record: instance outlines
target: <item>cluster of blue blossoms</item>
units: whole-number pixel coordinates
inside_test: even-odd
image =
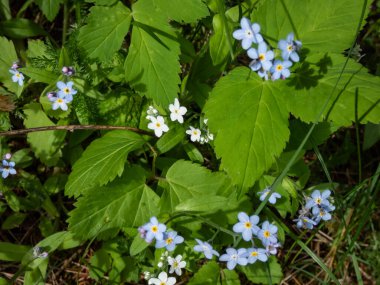
[[[326,221],[331,220],[332,216],[331,217],[331,212],[335,210],[335,207],[329,200],[331,194],[331,190],[326,190],[322,192],[318,190],[312,192],[311,197],[306,197],[306,203],[304,207],[299,211],[299,217],[293,221],[297,222],[297,227],[300,228],[313,229],[314,226],[318,225],[321,220]]]
[[[6,178],[10,175],[15,175],[16,173],[15,166],[15,162],[11,161],[11,153],[10,155],[9,153],[4,155],[1,166],[0,165],[0,170],[2,178]]]
[[[197,244],[192,250],[203,253],[207,259],[212,259],[214,255],[219,257],[219,261],[227,262],[227,268],[232,271],[237,264],[242,265],[253,264],[258,260],[265,263],[268,259],[268,256],[277,254],[277,248],[281,246],[278,242],[277,235],[278,227],[265,220],[259,228],[259,217],[255,215],[249,216],[243,212],[238,213],[239,222],[233,226],[233,231],[241,235],[243,240],[247,241],[251,241],[253,246],[249,248],[227,248],[226,253],[221,255],[207,242],[196,239]],[[184,242],[184,238],[173,231],[166,232],[166,226],[158,222],[157,217],[152,217],[149,222],[138,228],[140,235],[145,241],[149,243],[156,239],[155,248],[165,248],[169,251],[173,251],[176,245]]]
[[[288,34],[286,40],[280,40],[278,43],[278,48],[281,52],[282,59],[275,59],[275,52],[268,47],[260,33],[260,25],[257,23],[251,23],[249,19],[243,17],[240,23],[242,28],[233,32],[233,37],[238,40],[241,40],[243,49],[247,50],[247,54],[252,60],[249,67],[254,71],[258,73],[258,75],[266,80],[270,79],[275,80],[280,79],[284,79],[290,76],[290,72],[289,68],[292,66],[293,62],[298,62],[300,58],[299,59],[298,51],[302,48],[302,44],[299,40],[294,40],[294,34],[292,33]],[[252,47],[252,44],[256,44],[257,48]]]
[[[14,62],[12,65],[10,70],[9,71],[12,75],[12,81],[19,84],[19,86],[23,86],[24,82],[24,75],[17,69],[20,67],[17,62]]]
[[[57,88],[60,90],[56,92],[49,92],[47,95],[49,101],[53,103],[52,106],[52,110],[56,110],[60,108],[61,110],[66,111],[68,110],[68,105],[66,104],[70,103],[73,99],[73,94],[74,96],[77,92],[73,87],[73,83],[74,82],[70,81],[66,83],[65,83],[61,81],[57,82]],[[74,74],[74,69],[71,67],[63,67],[62,69],[62,73],[67,76],[70,76]]]

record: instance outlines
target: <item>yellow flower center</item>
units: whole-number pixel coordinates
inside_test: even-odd
[[[152,232],[156,233],[157,231],[158,233],[158,227],[156,226],[152,226],[151,228]]]
[[[249,229],[250,227],[251,229],[252,225],[250,222],[246,222],[244,226],[245,226],[245,228]]]
[[[326,214],[325,213],[324,211],[320,211],[319,215],[322,217]]]
[[[160,285],[166,285],[166,283],[165,282],[161,282]]]
[[[264,55],[263,53],[259,55],[259,59],[260,61],[264,61],[265,59],[265,53]]]
[[[63,99],[59,99],[61,98],[57,99],[58,104],[59,103],[62,103],[63,101]]]
[[[172,238],[168,238],[167,240],[166,238],[166,243],[169,244],[170,244],[174,241],[173,240]]]
[[[277,71],[281,71],[283,68],[284,67],[280,64],[279,63],[276,67],[276,68]]]
[[[64,92],[66,93],[70,93],[70,89],[66,87],[65,89],[64,87]]]
[[[288,45],[287,48],[287,49],[290,53],[293,49],[293,46],[292,45]]]
[[[156,124],[156,128],[157,126],[158,128],[162,126],[161,125],[158,121]]]
[[[17,73],[15,74],[17,78],[20,78],[20,76],[21,78],[20,73]]]
[[[196,135],[199,133],[197,131],[193,131],[193,134]]]
[[[321,204],[322,201],[321,198],[317,198],[316,200],[315,198],[315,201],[318,205]]]
[[[258,252],[254,251],[252,253],[251,251],[251,256],[256,257],[254,256],[258,256]]]
[[[267,230],[265,230],[263,234],[265,238],[269,238],[271,235],[269,231]]]
[[[177,261],[175,261],[174,260],[173,267],[177,268],[175,267],[179,267],[177,266],[179,265]]]

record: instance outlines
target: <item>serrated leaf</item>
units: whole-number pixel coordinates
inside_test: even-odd
[[[30,144],[32,149],[37,157],[43,162],[49,166],[55,164],[61,155],[60,148],[63,146],[62,143],[66,134],[66,131],[46,131],[42,132],[36,132],[27,134],[27,139]],[[32,103],[25,105],[24,110],[26,117],[24,121],[24,125],[28,128],[39,127],[52,126],[56,126],[47,116],[42,110],[40,104],[36,103]]]
[[[355,119],[355,96],[356,88],[358,88],[358,118],[364,117],[360,123],[364,123],[369,121],[375,123],[380,122],[380,95],[378,91],[380,87],[380,78],[369,74],[364,67],[350,58],[344,72],[340,78],[341,71],[346,61],[345,56],[338,54],[315,54],[306,58],[305,64],[307,68],[301,66],[296,72],[295,76],[282,84],[289,85],[284,88],[284,94],[287,94],[287,101],[288,110],[305,122],[312,122],[320,112],[325,102],[334,89],[336,83],[340,77],[339,83],[323,115],[320,119],[322,121],[328,113],[330,108],[338,95],[340,96],[329,115],[329,119],[339,126],[350,125]],[[305,73],[305,69],[309,70]]]
[[[288,122],[288,112],[284,107],[283,95],[276,82],[264,81],[246,67],[235,68],[235,69],[216,84],[204,109],[212,133],[216,134],[215,149],[217,156],[222,159],[222,167],[229,175],[234,183],[246,188],[250,187],[272,164],[282,151],[289,137]],[[228,112],[225,111],[228,105]]]
[[[244,267],[240,267],[242,271],[247,277],[251,281],[256,284],[279,284],[283,277],[281,266],[277,261],[276,257],[270,256],[268,261],[266,263],[258,262]],[[266,266],[269,265],[271,276],[268,276]]]
[[[134,227],[142,225],[158,212],[157,206],[159,198],[156,193],[143,183],[145,182],[139,178],[134,178],[141,175],[141,170],[137,168],[133,168],[128,171],[128,175],[123,179],[115,181],[108,185],[97,189],[97,191],[83,197],[79,198],[75,209],[69,213],[69,230],[75,234],[79,238],[84,239],[88,239],[97,235],[102,232],[112,229],[120,230],[123,227]]]
[[[43,13],[49,21],[53,21],[57,15],[59,11],[61,2],[63,2],[60,0],[36,0],[35,2],[39,7]]]
[[[214,285],[218,283],[219,277],[219,271],[220,269],[218,264],[214,261],[209,261],[201,267],[197,273],[195,273],[193,277],[189,280],[188,285]]]
[[[175,206],[190,199],[202,196],[210,199],[219,193],[219,191],[223,191],[229,184],[227,177],[222,173],[213,173],[208,169],[196,164],[189,162],[190,161],[179,160],[170,167],[166,175],[166,180],[170,189],[166,189],[161,199],[161,209],[169,212],[174,210]]]
[[[101,60],[105,60],[110,59],[115,52],[119,49],[126,34],[128,33],[131,19],[131,14],[129,9],[120,2],[118,2],[115,6],[109,7],[95,6],[91,8],[88,20],[88,24],[80,29],[79,36],[79,45],[84,48],[90,58],[98,58]]]
[[[159,13],[153,4],[152,0],[141,0],[132,6],[133,12],[133,17],[136,22],[133,27],[131,43],[124,67],[126,79],[135,90],[152,99],[158,104],[165,107],[172,103],[176,97],[179,90],[180,79],[178,74],[180,71],[179,59],[180,49],[180,45],[176,38],[176,35],[172,27],[167,24],[166,17]]]
[[[18,84],[11,81],[11,74],[9,70],[14,62],[18,60],[18,57],[14,47],[13,42],[4,37],[0,37],[0,51],[1,49],[0,58],[0,82],[1,82],[8,88],[15,93],[18,89]]]
[[[95,186],[101,186],[114,179],[118,174],[120,177],[123,172],[127,157],[130,152],[135,150],[141,148],[145,141],[141,136],[130,131],[112,131],[103,136],[103,137],[93,141],[84,152],[79,160],[77,160],[69,177],[65,189],[65,194],[69,196],[78,196],[84,193],[89,189]]]
[[[163,13],[166,13],[167,17],[172,20],[179,21],[177,22],[193,23],[200,19],[208,16],[209,14],[208,8],[202,0],[154,0],[154,3],[161,9]]]
[[[362,10],[363,1],[341,0],[332,1],[328,0],[319,0],[321,1],[307,0],[300,2],[290,0],[285,0],[281,1],[275,0],[266,0],[258,9],[254,11],[251,18],[260,24],[263,33],[267,38],[276,40],[285,39],[288,33],[293,32],[298,35],[303,44],[303,47],[315,52],[334,52],[341,53],[353,43]],[[271,44],[276,47],[278,42],[271,41]],[[366,13],[370,12],[367,6]],[[368,6],[370,5],[370,1],[368,1]]]

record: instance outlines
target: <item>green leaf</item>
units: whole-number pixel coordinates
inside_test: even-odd
[[[131,246],[130,247],[130,255],[133,256],[137,255],[139,253],[148,247],[150,245],[145,240],[140,237],[140,235],[136,235],[132,242]]]
[[[97,191],[80,198],[75,205],[77,208],[70,212],[68,221],[70,231],[74,233],[78,238],[85,239],[91,238],[106,230],[113,229],[119,230],[123,227],[137,227],[147,222],[150,218],[158,213],[158,202],[159,198],[156,193],[144,184],[144,178],[140,178],[143,174],[140,168],[135,167],[130,169],[123,179],[117,180],[106,186],[97,189]]]
[[[218,264],[214,261],[209,261],[201,267],[197,273],[195,273],[193,277],[189,280],[188,285],[214,285],[218,283],[219,277],[219,271],[220,269]]]
[[[273,46],[277,46],[277,41],[281,39],[285,39],[288,33],[294,32],[297,39],[302,41],[303,47],[311,51],[320,52],[333,52],[340,53],[351,46],[355,38],[357,26],[362,12],[363,1],[341,0],[332,1],[328,0],[323,0],[317,1],[311,0],[307,0],[300,2],[296,2],[292,0],[266,0],[258,9],[254,11],[251,18],[260,24],[263,33]],[[368,1],[369,6],[372,1]],[[370,10],[367,7],[366,12]]]
[[[377,143],[380,139],[380,124],[372,124],[370,123],[365,126],[364,138],[363,139],[363,150],[366,150],[370,148]]]
[[[94,6],[90,9],[90,13],[88,19],[88,24],[80,29],[79,36],[79,45],[84,48],[90,58],[98,58],[101,60],[105,60],[110,59],[117,50],[120,49],[121,45],[126,34],[128,33],[131,19],[131,14],[129,9],[120,2],[118,2],[115,6],[109,7]]]
[[[203,164],[204,161],[202,153],[199,151],[195,145],[189,142],[187,142],[183,144],[183,147],[187,155],[190,159],[191,161],[201,163],[199,164]]]
[[[17,212],[8,216],[2,224],[1,228],[4,230],[7,230],[15,228],[22,224],[26,217],[26,215],[25,213]]]
[[[158,104],[165,107],[172,103],[176,97],[179,90],[180,79],[178,75],[180,68],[179,62],[180,46],[173,29],[167,22],[166,17],[162,17],[158,10],[154,7],[152,0],[141,0],[132,6],[133,12],[133,17],[136,22],[133,27],[131,43],[124,67],[126,79],[135,90],[152,99]]]
[[[225,25],[223,23],[221,14],[215,14],[213,18],[213,28],[214,32],[210,39],[210,43],[209,47],[210,51],[210,55],[214,65],[224,65],[228,60],[230,56],[229,40],[228,37],[230,38],[230,43],[232,40],[232,34],[227,33],[225,29]],[[231,32],[233,26],[228,22],[227,24]]]
[[[18,89],[18,84],[13,82],[12,83],[11,76],[12,75],[9,71],[13,63],[13,62],[17,61],[18,57],[14,47],[13,42],[4,37],[0,37],[0,51],[1,49],[0,58],[0,82],[1,82],[8,88],[15,93]]]
[[[27,139],[30,144],[32,149],[37,157],[43,162],[48,165],[55,165],[61,154],[60,148],[64,145],[62,145],[64,138],[66,134],[66,131],[44,131],[42,132],[36,132],[27,134]],[[40,104],[36,103],[33,103],[25,105],[24,110],[26,117],[24,121],[25,126],[29,128],[47,126],[56,126],[46,115],[42,110]]]
[[[218,283],[218,285],[240,285],[241,283],[239,276],[237,272],[233,270],[223,269],[223,271],[221,273],[220,280]]]
[[[47,35],[46,31],[42,29],[39,25],[32,21],[27,19],[23,19],[19,18],[20,19],[13,19],[0,22],[0,32],[9,37],[17,39],[21,39],[43,35]]]
[[[170,150],[182,141],[185,136],[185,129],[181,126],[174,126],[176,127],[172,128],[157,141],[156,145],[158,150],[162,153],[168,152]]]
[[[246,188],[250,187],[272,164],[281,153],[289,137],[288,122],[288,113],[284,106],[283,95],[276,82],[262,80],[256,73],[252,73],[248,67],[235,68],[235,69],[216,84],[204,109],[212,133],[216,134],[215,145],[216,155],[222,159],[222,167],[229,175],[234,183]],[[225,111],[228,105],[228,112]]]
[[[256,284],[279,284],[283,277],[281,266],[277,261],[276,257],[270,256],[268,261],[266,263],[258,262],[247,266],[241,267],[242,272],[246,275],[249,280]],[[269,265],[270,271],[270,277],[271,281],[270,282],[266,267]]]
[[[178,22],[193,23],[200,19],[208,16],[209,12],[207,7],[202,0],[154,0],[154,2],[162,11],[162,13],[166,13],[167,17]]]
[[[78,196],[95,186],[101,186],[113,180],[118,174],[120,177],[123,172],[127,157],[130,152],[142,147],[145,141],[140,135],[130,131],[112,131],[109,132],[101,138],[93,141],[84,152],[79,160],[77,160],[69,177],[65,189],[65,194],[69,196]]]
[[[36,68],[30,67],[26,67],[24,68],[20,68],[19,70],[26,75],[31,78],[36,82],[40,82],[48,84],[53,84],[58,79],[59,75],[52,72],[52,71],[43,70]]]
[[[204,212],[211,213],[222,209],[226,210],[226,205],[230,206],[230,200],[228,197],[218,196],[214,195],[216,196],[210,196],[209,198],[205,199],[205,197],[201,196],[199,198],[199,196],[185,200],[185,201],[177,205],[175,208],[176,211],[182,211],[189,212],[193,211],[198,212]]]
[[[0,242],[0,260],[9,261],[21,261],[23,257],[28,251],[30,248],[29,246],[19,245],[14,244],[6,242]]]
[[[35,1],[43,13],[49,21],[53,21],[57,15],[59,11],[62,0],[37,0]]]
[[[85,0],[85,2],[94,3],[97,5],[111,6],[117,1],[119,0]]]
[[[380,78],[376,76],[370,75],[363,66],[350,58],[345,70],[340,78],[341,71],[346,61],[345,56],[338,54],[316,54],[306,58],[307,61],[300,68],[296,70],[294,77],[282,83],[289,86],[284,86],[283,93],[287,95],[287,101],[288,110],[305,122],[312,122],[319,113],[328,97],[332,92],[339,78],[339,83],[331,99],[320,120],[323,120],[327,115],[334,101],[340,96],[329,115],[329,119],[340,126],[349,125],[355,120],[355,92],[358,87],[358,117],[362,118],[361,123],[370,122],[376,123],[380,122],[380,95],[378,91],[380,87]],[[305,73],[305,68],[309,71]],[[296,89],[291,87],[296,85]]]
[[[184,160],[179,160],[171,166],[166,175],[166,180],[169,186],[169,189],[165,189],[163,196],[161,198],[161,209],[168,211],[173,211],[176,205],[182,202],[184,202],[193,198],[206,197],[213,197],[230,185],[230,182],[223,173],[213,173],[208,169]]]

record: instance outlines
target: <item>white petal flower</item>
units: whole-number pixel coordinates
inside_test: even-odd
[[[162,116],[158,116],[157,118],[153,117],[150,117],[151,122],[148,124],[148,128],[152,130],[154,130],[155,134],[157,137],[161,137],[163,133],[164,132],[168,132],[169,130],[168,126],[165,124],[164,119]]]
[[[13,74],[12,79],[13,82],[17,82],[21,87],[23,85],[24,77],[22,73],[16,70],[11,69],[11,70],[8,71]]]
[[[182,124],[183,122],[183,115],[185,115],[187,111],[187,108],[182,106],[181,107],[177,98],[175,98],[174,104],[170,104],[169,107],[170,113],[171,111],[170,117],[172,121],[177,121]]]
[[[197,141],[199,142],[201,138],[201,132],[200,130],[195,128],[191,126],[190,125],[190,129],[186,131],[186,135],[187,134],[191,136],[190,139],[193,142]]]
[[[167,278],[169,277],[168,276],[166,272],[161,272],[158,277],[159,278],[151,278],[148,282],[148,284],[161,285],[174,285],[176,282],[176,278],[172,277]]]
[[[169,265],[171,266],[169,272],[169,273],[173,273],[174,271],[179,277],[182,273],[182,270],[180,270],[186,266],[186,262],[185,261],[181,261],[182,257],[181,255],[177,255],[176,258],[169,257],[168,260]]]

